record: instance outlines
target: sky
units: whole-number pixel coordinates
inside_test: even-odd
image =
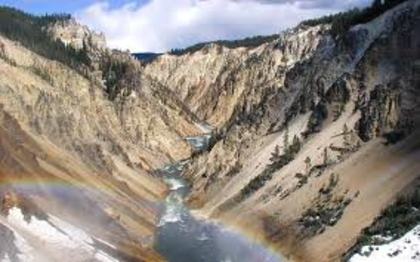
[[[196,43],[224,39],[237,39],[257,35],[264,35],[278,33],[297,24],[303,20],[337,12],[356,7],[363,7],[369,5],[372,0],[0,0],[0,4],[12,6],[28,12],[37,14],[54,13],[70,13],[80,22],[87,25],[93,30],[104,33],[109,47],[136,52],[164,52],[174,48],[183,48]]]

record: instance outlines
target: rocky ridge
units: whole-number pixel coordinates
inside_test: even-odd
[[[183,174],[194,185],[189,202],[202,215],[219,219],[248,229],[250,234],[264,231],[263,238],[296,260],[336,261],[354,244],[360,231],[371,224],[384,208],[417,179],[419,153],[418,148],[419,72],[418,25],[419,7],[417,1],[406,1],[368,23],[355,26],[341,39],[331,38],[328,24],[311,27],[302,26],[284,34],[278,39],[255,48],[228,48],[214,44],[209,45],[198,51],[179,56],[163,55],[145,67],[145,73],[172,89],[187,103],[193,112],[217,128],[216,135],[218,140],[209,152],[195,158]]]
[[[28,206],[39,209],[43,220],[50,216],[77,226],[76,232],[87,232],[92,239],[104,240],[112,246],[110,251],[114,258],[132,261],[158,261],[162,259],[152,248],[159,203],[165,195],[166,187],[162,181],[152,175],[153,171],[169,163],[189,158],[193,149],[184,138],[200,133],[198,118],[190,112],[177,100],[173,99],[166,88],[141,74],[141,65],[127,53],[106,49],[101,37],[71,20],[67,22],[58,22],[48,29],[52,37],[61,39],[66,44],[86,49],[91,60],[90,68],[82,67],[79,71],[58,62],[47,59],[17,43],[0,35],[0,94],[0,133],[0,197],[3,201],[3,216],[0,224],[16,237],[23,238],[32,249],[37,249],[38,241],[43,241],[42,236],[32,235],[36,233],[23,231],[8,218],[8,211],[14,209],[19,217],[19,208],[25,218],[33,216],[20,203],[26,203],[24,199],[34,199]],[[46,249],[40,248],[40,257],[50,256],[53,261],[58,250],[50,250],[47,245]],[[124,65],[124,72],[116,76],[115,65]],[[6,200],[10,195],[19,200],[6,205]],[[108,72],[112,72],[115,81],[111,86]],[[75,252],[73,247],[60,252]],[[5,256],[1,249],[0,255]]]
[[[341,38],[332,38],[329,25],[299,26],[257,47],[229,48],[212,43],[197,51],[177,56],[164,54],[147,64],[142,64],[127,53],[104,48],[104,38],[72,20],[58,22],[45,29],[54,38],[88,53],[90,64],[76,69],[38,55],[18,43],[0,35],[0,187],[1,211],[0,230],[7,237],[0,240],[8,244],[8,250],[20,250],[17,244],[23,237],[25,244],[35,248],[43,238],[25,230],[34,222],[61,225],[64,232],[73,225],[78,225],[72,232],[78,236],[89,235],[87,243],[107,242],[100,248],[82,245],[92,257],[103,251],[115,259],[157,261],[163,260],[151,247],[159,202],[167,189],[152,173],[165,165],[192,157],[183,174],[193,185],[188,201],[197,214],[221,220],[246,230],[248,234],[265,241],[293,260],[312,261],[337,261],[355,243],[362,229],[369,226],[387,205],[418,182],[419,158],[419,37],[419,2],[409,0],[367,23],[354,26]],[[186,139],[209,133],[213,134],[208,152],[197,153]],[[43,258],[58,255],[44,247],[36,255]],[[6,253],[0,247],[0,258],[15,256],[18,252]],[[75,250],[66,246],[68,252]]]

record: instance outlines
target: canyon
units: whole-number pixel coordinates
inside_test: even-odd
[[[0,233],[0,260],[25,261],[164,261],[168,258],[156,243],[162,232],[162,204],[179,189],[174,181],[168,183],[176,168],[176,177],[185,180],[191,189],[176,198],[175,207],[189,208],[188,217],[214,225],[222,225],[235,233],[225,238],[250,245],[242,238],[258,242],[257,254],[268,252],[267,261],[274,261],[269,250],[277,252],[287,261],[338,261],[352,257],[351,249],[359,245],[362,234],[383,217],[383,213],[399,199],[418,190],[420,183],[420,1],[407,0],[367,22],[355,25],[340,37],[331,35],[331,23],[302,24],[256,46],[227,47],[219,43],[210,43],[197,50],[178,54],[162,54],[144,63],[128,53],[107,48],[105,38],[72,19],[51,23],[45,30],[51,38],[88,54],[90,64],[76,67],[45,57],[17,41],[0,34]],[[62,258],[63,253],[73,255]]]

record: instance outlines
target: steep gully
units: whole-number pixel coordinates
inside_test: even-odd
[[[181,177],[180,174],[188,160],[184,160],[177,163],[168,165],[161,169],[159,173],[168,186],[170,191],[161,207],[161,214],[159,220],[156,238],[155,249],[170,262],[183,262],[187,260],[191,262],[235,261],[252,262],[256,261],[267,262],[286,261],[280,255],[249,239],[239,233],[213,221],[208,221],[196,217],[184,203],[184,198],[189,194],[189,187],[188,182]],[[186,138],[193,148],[198,151],[205,150],[208,145],[211,138],[210,132],[202,136],[190,137]]]

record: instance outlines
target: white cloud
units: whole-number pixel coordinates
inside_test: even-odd
[[[312,0],[177,0],[151,0],[147,4],[139,5],[134,2],[113,9],[108,2],[102,2],[96,3],[76,13],[76,17],[81,23],[86,24],[95,30],[104,32],[107,37],[109,46],[113,48],[128,49],[134,52],[143,52],[147,51],[162,52],[174,48],[184,47],[199,42],[221,39],[235,39],[255,35],[271,34],[292,26],[305,19],[315,17],[347,8],[353,4],[364,5],[371,0],[344,0],[338,1]]]
[[[364,6],[372,2],[371,0],[236,0],[239,1],[257,1],[262,3],[271,4],[294,3],[295,3],[301,8],[318,8],[335,9],[339,10],[353,8],[353,7]]]

